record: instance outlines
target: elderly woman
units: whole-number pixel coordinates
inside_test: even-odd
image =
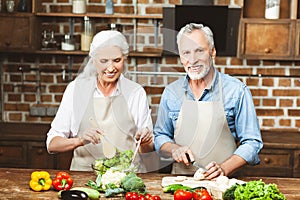
[[[153,151],[153,139],[151,114],[144,89],[138,84],[126,78],[122,74],[124,64],[128,54],[128,44],[124,35],[117,31],[102,31],[95,35],[90,47],[89,59],[84,69],[74,81],[70,82],[65,91],[59,108],[55,118],[47,135],[47,148],[50,153],[74,151],[70,170],[87,171],[91,171],[91,164],[96,159],[104,157],[101,138],[106,140],[120,151],[128,149],[135,149],[137,140],[141,139],[139,150],[140,154]]]

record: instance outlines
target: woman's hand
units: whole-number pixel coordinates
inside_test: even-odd
[[[102,134],[101,130],[97,128],[90,128],[86,130],[85,130],[83,134],[80,138],[80,141],[81,139],[83,145],[85,145],[89,143],[96,144],[100,143],[101,139],[100,141],[100,134]]]
[[[141,137],[141,145],[146,144],[153,142],[153,135],[151,131],[150,132],[149,128],[145,127],[147,128],[144,128],[137,132],[136,136],[135,134],[135,139],[138,141]]]

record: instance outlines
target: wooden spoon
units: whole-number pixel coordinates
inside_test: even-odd
[[[114,157],[116,153],[116,149],[113,144],[112,144],[108,141],[106,137],[105,137],[101,134],[99,134],[100,139],[102,144],[103,153],[106,158],[110,158]],[[92,117],[90,117],[89,120],[91,124],[94,128],[97,128],[98,126],[94,120],[94,118]]]

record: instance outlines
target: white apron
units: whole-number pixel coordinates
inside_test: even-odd
[[[196,162],[200,163],[204,166],[213,161],[221,163],[230,157],[236,149],[236,143],[228,126],[224,110],[222,94],[222,85],[221,78],[219,75],[219,100],[210,102],[187,100],[185,97],[177,120],[175,134],[174,138],[176,143],[182,146],[188,146],[193,152]],[[174,174],[194,174],[197,169],[194,165],[187,166],[183,163],[173,163],[172,172]]]
[[[132,116],[129,111],[128,106],[123,95],[116,95],[118,96],[106,97],[99,97],[95,98],[91,97],[86,110],[81,121],[77,137],[80,137],[86,129],[92,127],[89,120],[90,117],[93,117],[97,123],[100,129],[105,130],[105,136],[118,150],[123,151],[129,149],[134,150],[136,145],[135,141],[133,137],[136,133],[137,129]],[[102,145],[101,141],[98,145],[91,144],[91,143],[77,148],[74,150],[74,154],[71,165],[70,170],[85,171],[92,171],[91,165],[94,161],[96,159],[104,157],[102,149]]]

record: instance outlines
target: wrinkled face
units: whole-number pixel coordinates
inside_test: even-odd
[[[96,56],[94,58],[93,56],[93,61],[96,67],[98,75],[98,81],[102,81],[108,83],[116,82],[118,78],[119,78],[123,70],[124,64],[124,59],[125,59],[119,47],[111,46],[113,47],[108,47],[97,50]]]
[[[198,80],[203,78],[208,74],[210,69],[213,65],[213,58],[214,58],[216,54],[215,47],[211,50],[208,42],[204,34],[201,30],[195,30],[190,33],[185,33],[182,37],[179,44],[179,48],[180,60],[189,76],[192,80]]]

